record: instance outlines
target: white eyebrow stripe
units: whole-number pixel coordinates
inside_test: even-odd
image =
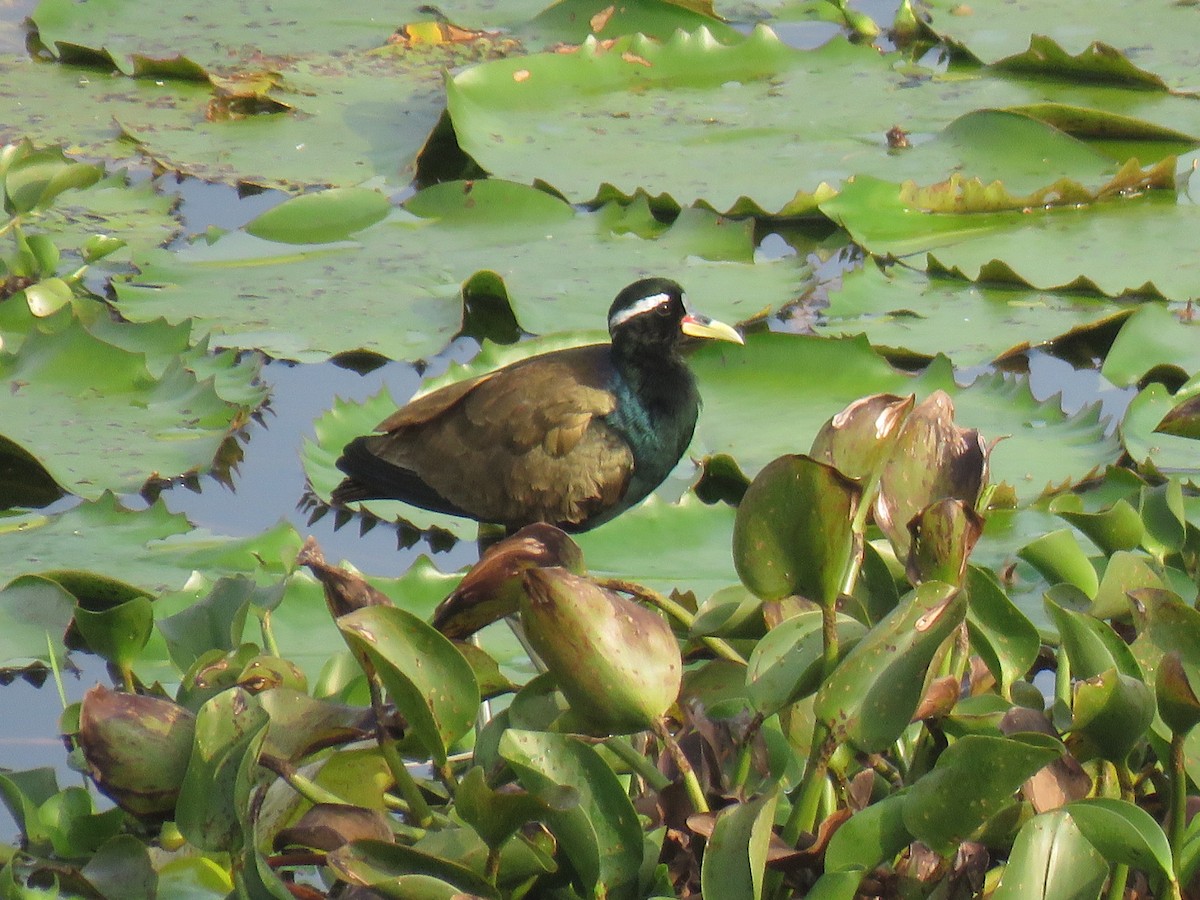
[[[668,293],[658,293],[641,299],[611,317],[609,323],[610,328],[615,327],[627,321],[633,317],[647,312],[657,307],[670,302],[671,298]]]

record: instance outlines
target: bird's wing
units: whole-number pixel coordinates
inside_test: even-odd
[[[460,401],[479,385],[491,379],[498,372],[493,372],[451,384],[412,400],[376,426],[375,432],[385,433],[420,424],[440,415]]]
[[[597,345],[536,357],[536,365],[515,364],[480,378],[451,385],[416,401],[421,407],[414,413],[411,403],[381,425],[388,433],[370,438],[371,451],[393,465],[409,471],[449,503],[482,520],[507,524],[534,521],[575,524],[620,501],[632,475],[634,455],[624,439],[603,420],[615,409],[615,397],[608,388],[610,372],[606,347]]]

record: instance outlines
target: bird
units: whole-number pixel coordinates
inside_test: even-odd
[[[640,502],[665,480],[690,444],[701,404],[695,378],[680,353],[687,338],[745,342],[732,326],[691,312],[680,284],[664,277],[637,280],[621,290],[611,304],[607,320],[610,342],[563,349],[532,356],[479,376],[456,382],[412,400],[378,425],[373,434],[356,437],[345,445],[336,465],[347,476],[330,495],[334,507],[368,499],[396,499],[421,508],[502,526],[511,534],[530,523],[548,523],[572,534],[595,528]]]

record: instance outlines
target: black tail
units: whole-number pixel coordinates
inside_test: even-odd
[[[356,438],[347,444],[336,463],[337,467],[348,476],[331,493],[331,505],[338,506],[367,499],[393,499],[433,511],[459,516],[474,517],[447,500],[425,482],[418,473],[388,461],[372,450],[371,444],[382,436],[370,435]]]

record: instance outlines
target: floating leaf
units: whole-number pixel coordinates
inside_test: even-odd
[[[15,578],[0,590],[0,614],[6,626],[0,631],[0,670],[9,670],[26,666],[35,661],[50,662],[49,654],[54,653],[60,666],[66,657],[62,646],[63,638],[74,614],[75,597],[54,581],[40,576],[26,575]]]
[[[1171,848],[1161,827],[1147,812],[1130,802],[1114,798],[1094,798],[1073,802],[1064,808],[1084,835],[1107,859],[1166,876],[1169,881],[1174,877]]]
[[[859,175],[835,198],[821,205],[824,212],[848,228],[853,238],[875,254],[905,256],[920,253],[923,264],[932,271],[950,272],[974,281],[996,281],[1044,289],[1091,290],[1114,298],[1126,294],[1148,294],[1182,301],[1200,292],[1200,263],[1180,258],[1174,249],[1177,235],[1193,229],[1198,207],[1178,202],[1173,191],[1156,190],[1132,198],[1107,200],[1084,208],[1067,207],[1008,212],[916,214],[919,210],[904,203],[901,186]]]
[[[642,833],[634,808],[619,779],[592,748],[574,737],[509,728],[500,739],[500,751],[506,761],[517,771],[518,779],[528,791],[547,800],[560,795],[562,785],[579,791],[579,806],[546,816],[546,824],[555,835],[583,894],[605,893],[609,896],[623,896],[633,889],[642,860]]]
[[[935,0],[931,5],[933,31],[987,63],[996,63],[1027,55],[1040,63],[1043,73],[1065,76],[1062,57],[1069,55],[1106,57],[1110,67],[1120,61],[1130,71],[1135,65],[1122,55],[1119,48],[1138,48],[1133,60],[1144,70],[1166,77],[1171,87],[1187,89],[1193,86],[1194,47],[1179,33],[1192,22],[1184,10],[1168,2],[1153,3],[1136,10],[1115,6],[1102,17],[1092,17],[1085,28],[1078,27],[1078,14],[1091,8],[1068,1],[1024,10],[1016,17],[986,6],[972,6],[969,15],[957,15],[954,0]],[[1095,78],[1098,73],[1085,71],[1081,74]],[[1144,74],[1138,86],[1148,85]],[[1096,47],[1094,41],[1102,41],[1107,46]],[[1057,57],[1048,53],[1056,49]]]
[[[1049,293],[1005,285],[970,283],[957,278],[940,277],[894,265],[885,271],[871,263],[844,275],[838,288],[830,291],[829,304],[814,327],[816,333],[833,337],[863,332],[875,347],[886,353],[934,357],[942,353],[960,366],[984,364],[996,358],[1053,342],[1075,331],[1130,314],[1125,306],[1107,299],[1084,294]]]
[[[1196,440],[1158,431],[1158,425],[1175,407],[1180,398],[1173,398],[1161,383],[1152,383],[1145,388],[1131,401],[1118,430],[1125,449],[1137,463],[1151,464],[1160,471],[1195,472],[1200,466],[1197,462]]]
[[[791,455],[778,458],[758,474],[739,503],[733,538],[734,560],[740,579],[756,594],[766,600],[774,600],[797,594],[824,606],[831,606],[840,592],[856,547],[852,525],[861,497],[861,488],[835,469],[807,456]]]
[[[939,757],[934,769],[915,783],[905,797],[903,808],[904,825],[914,836],[935,848],[949,848],[962,841],[989,818],[1011,803],[1013,795],[1023,782],[1038,770],[1061,756],[1065,751],[1060,741],[1047,735],[1022,734],[1018,736],[995,737],[967,735],[952,743]]]
[[[1200,328],[1185,315],[1158,304],[1150,303],[1143,305],[1125,322],[1104,359],[1100,373],[1113,384],[1122,387],[1137,383],[1149,372],[1157,367],[1170,366],[1190,375],[1200,371]]]
[[[706,845],[701,872],[701,887],[708,895],[726,897],[730,900],[759,900],[763,892],[763,883],[775,809],[778,794],[772,793],[744,802],[736,803],[721,810]]]
[[[792,259],[755,263],[752,225],[728,222],[700,208],[681,215],[671,228],[644,232],[630,226],[646,217],[644,208],[608,207],[592,213],[576,211],[557,197],[528,186],[491,180],[440,184],[421,192],[381,221],[354,233],[352,241],[317,244],[286,244],[263,240],[241,230],[181,250],[144,252],[134,257],[141,274],[116,285],[118,303],[124,316],[140,322],[163,316],[173,322],[195,317],[222,346],[254,347],[284,358],[313,361],[344,352],[365,350],[395,359],[426,359],[441,350],[463,325],[463,289],[477,273],[494,273],[521,327],[536,334],[592,328],[599,338],[612,297],[638,276],[674,272],[699,310],[729,321],[747,320],[793,300],[808,273]],[[381,329],[376,318],[360,314],[367,307],[388,318],[388,328]],[[379,285],[388,281],[399,287],[381,295]],[[449,241],[459,248],[452,258],[443,252]],[[252,283],[246,283],[247,268],[256,272]],[[310,312],[296,316],[299,302]],[[522,344],[518,353],[537,352]]]
[[[351,648],[370,659],[398,710],[405,718],[417,739],[439,765],[445,765],[448,748],[472,728],[479,703],[479,690],[470,666],[449,640],[411,613],[395,607],[369,606],[337,619],[338,626]]]
[[[114,347],[77,325],[51,335],[32,333],[13,355],[0,350],[0,378],[14,388],[4,392],[0,407],[5,437],[33,453],[62,487],[93,500],[108,489],[135,492],[151,477],[168,478],[211,468],[222,443],[266,397],[261,385],[249,407],[224,401],[211,381],[201,380],[178,359],[157,377],[148,370],[146,354]],[[245,383],[257,380],[259,363],[249,358],[236,367]]]
[[[1107,859],[1082,835],[1077,825],[1065,810],[1056,810],[1034,817],[1022,826],[1013,845],[1008,863],[992,896],[994,900],[1049,900],[1062,896],[1098,897],[1109,875]]]
[[[839,664],[817,692],[814,709],[816,716],[839,742],[849,742],[864,753],[880,750],[896,739],[908,724],[919,702],[927,667],[941,643],[962,621],[966,611],[966,595],[956,588],[936,582],[925,582],[912,595],[869,632]]]
[[[290,244],[330,243],[343,240],[385,218],[390,208],[387,198],[377,191],[361,188],[336,188],[295,197],[261,214],[245,226],[246,233],[266,240]]]

